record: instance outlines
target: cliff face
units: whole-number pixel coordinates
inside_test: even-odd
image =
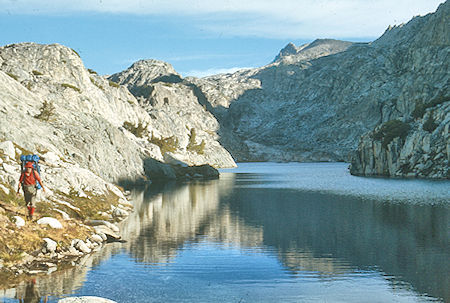
[[[397,50],[395,63],[407,77],[403,83],[401,98],[397,99],[391,106],[383,108],[383,124],[363,136],[360,140],[358,148],[352,159],[351,173],[357,175],[376,175],[408,177],[449,178],[450,144],[449,126],[450,122],[450,78],[448,61],[450,63],[450,32],[449,28],[450,2],[448,1],[439,7],[436,13],[421,18],[417,17],[404,26],[389,29],[381,38],[373,43],[378,47],[385,47],[389,45]],[[400,125],[397,121],[402,121],[404,129],[403,133],[393,126]]]
[[[423,117],[413,121],[397,123],[401,120],[393,120],[379,126],[375,130],[364,135],[360,140],[358,148],[352,160],[350,172],[355,175],[370,176],[374,175],[381,176],[412,177],[450,179],[449,163],[450,157],[450,134],[449,130],[450,122],[450,98],[445,102],[427,109]],[[397,127],[402,125],[406,128],[403,135],[399,132]]]
[[[372,43],[349,43],[332,40],[319,40],[309,45],[298,47],[291,45],[281,52],[273,63],[261,68],[191,80],[200,88],[207,98],[222,127],[220,132],[224,146],[240,161],[246,160],[269,161],[348,161],[358,145],[358,138],[383,123],[395,119],[405,119],[411,116],[417,102],[426,103],[439,95],[448,95],[448,70],[449,34],[448,19],[450,2],[446,2],[440,6],[437,12],[423,17],[417,17],[404,25],[388,29],[384,35]]]

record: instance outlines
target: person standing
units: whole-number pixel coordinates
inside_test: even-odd
[[[30,220],[32,219],[35,211],[36,205],[36,197],[37,191],[36,186],[36,182],[39,182],[44,192],[45,192],[44,186],[38,172],[34,170],[33,165],[30,161],[25,164],[25,171],[21,174],[18,187],[17,193],[18,195],[21,187],[22,187],[27,208],[28,208],[28,216]]]

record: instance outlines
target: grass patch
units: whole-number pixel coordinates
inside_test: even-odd
[[[7,72],[6,74],[10,77],[17,81],[18,81],[18,76],[14,74],[10,73]]]
[[[191,128],[189,138],[189,142],[186,148],[187,148],[188,151],[195,152],[202,155],[204,154],[205,143],[204,139],[200,144],[196,144],[196,132],[194,128]]]
[[[17,189],[12,188],[10,185],[8,185],[2,184],[11,191],[7,194],[2,190],[0,188],[0,203],[4,203],[13,206],[19,206],[22,201],[24,206],[26,204],[24,203],[22,198],[17,196],[16,193]]]
[[[51,120],[55,115],[55,108],[52,102],[44,101],[43,104],[40,109],[40,113],[34,116],[34,118],[47,122]]]
[[[44,74],[36,70],[34,70],[33,69],[32,74],[36,76],[40,76]]]
[[[78,92],[81,92],[81,90],[77,87],[73,85],[66,83],[62,83],[61,86],[65,88],[70,88]]]
[[[111,209],[111,205],[117,206],[119,198],[114,194],[112,192],[108,192],[108,194],[101,196],[96,196],[91,193],[87,192],[85,193],[91,198],[79,197],[73,190],[68,194],[60,193],[65,199],[68,202],[72,205],[80,209],[80,211],[76,211],[70,208],[66,207],[65,211],[70,215],[77,218],[82,220],[99,219],[104,219],[98,212],[105,212]]]
[[[96,82],[93,78],[90,78],[91,83],[98,87],[99,89],[104,90],[103,86],[102,86]]]
[[[97,75],[98,73],[92,69],[89,68],[87,69],[90,74],[93,74]]]
[[[177,138],[173,136],[165,138],[162,137],[160,138],[155,137],[152,131],[151,139],[150,137],[150,142],[156,145],[160,148],[161,152],[162,156],[163,155],[167,152],[175,152],[179,147],[179,143],[178,138]]]
[[[122,124],[124,128],[132,133],[137,137],[142,138],[147,132],[147,130],[148,124],[144,124],[143,122],[139,121],[137,126],[136,126],[130,122],[126,121]]]
[[[110,86],[115,88],[119,88],[121,86],[119,84],[110,80],[108,80],[108,82]]]
[[[382,124],[378,131],[373,132],[373,139],[382,141],[382,145],[385,149],[393,139],[399,137],[404,140],[408,134],[410,128],[409,124],[398,120],[392,120]]]
[[[78,52],[71,48],[72,52],[73,51],[80,59],[81,57]]]

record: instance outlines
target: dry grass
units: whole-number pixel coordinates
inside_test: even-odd
[[[47,226],[38,225],[38,223],[27,221],[25,226],[18,228],[8,219],[6,219],[4,215],[0,215],[0,229],[0,257],[6,265],[14,263],[18,261],[22,258],[22,253],[32,254],[42,248],[43,242],[43,238],[50,238],[57,242],[59,247],[65,247],[70,245],[72,238],[85,239],[89,234],[89,230],[85,227],[74,221],[66,221],[60,220],[63,226],[63,229],[53,229]]]
[[[14,190],[10,187],[11,193],[7,194],[0,190],[0,205],[5,211],[0,214],[0,257],[6,266],[19,262],[22,258],[24,253],[33,254],[41,249],[44,242],[42,239],[47,237],[52,239],[57,242],[59,247],[68,247],[73,239],[86,239],[91,232],[89,228],[81,224],[84,220],[91,219],[100,219],[99,212],[103,212],[109,210],[112,205],[118,205],[118,197],[111,192],[104,196],[88,198],[82,198],[70,195],[61,195],[66,201],[79,208],[79,212],[59,204],[57,208],[67,212],[75,220],[65,221],[61,218],[61,214],[54,210],[55,206],[51,202],[45,201],[38,202],[36,208],[35,219],[31,221],[26,220],[26,225],[18,229],[13,222],[13,216],[18,215],[25,219],[27,211],[23,197],[17,197]],[[36,221],[40,218],[46,216],[54,217],[59,220],[64,227],[61,229],[53,229],[48,226],[37,225]]]

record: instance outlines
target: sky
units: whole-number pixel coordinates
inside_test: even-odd
[[[318,38],[328,38],[359,42],[370,42],[381,36],[388,26],[405,23],[415,16],[434,12],[442,0],[242,0],[42,0],[0,0],[0,46],[22,42],[33,42],[45,44],[58,43],[75,49],[80,55],[86,67],[91,68],[101,74],[112,74],[126,69],[134,62],[141,59],[157,59],[171,63],[182,76],[202,76],[233,71],[243,68],[259,67],[270,63],[282,48],[290,42],[299,45],[311,42]]]

